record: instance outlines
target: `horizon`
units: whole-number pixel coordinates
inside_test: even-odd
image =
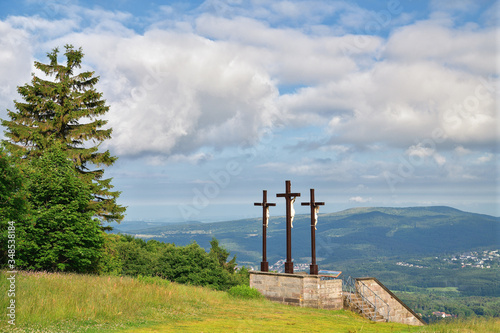
[[[299,201],[307,201],[310,187],[316,190],[317,199],[327,204],[320,210],[331,212],[359,206],[391,207],[450,206],[468,212],[500,216],[499,198],[498,109],[499,86],[498,45],[500,1],[446,0],[402,1],[314,1],[288,0],[267,2],[257,1],[200,0],[139,3],[135,1],[26,0],[0,3],[0,41],[2,49],[0,72],[0,118],[7,119],[7,109],[15,111],[14,100],[21,100],[15,88],[30,82],[35,60],[47,64],[47,53],[68,43],[83,49],[82,71],[93,71],[101,78],[96,87],[111,108],[103,117],[113,130],[112,137],[100,146],[119,158],[115,164],[105,169],[104,178],[113,178],[114,190],[123,192],[116,203],[128,207],[124,219],[222,220],[260,215],[252,203],[261,201],[263,189],[270,193],[270,201],[283,204],[274,194],[283,192],[285,179],[292,180],[292,190],[303,193]],[[60,54],[59,63],[67,60]],[[6,138],[1,128],[0,139]]]
[[[230,222],[249,219],[258,219],[263,217],[261,216],[254,215],[242,216],[233,215],[235,216],[227,218],[220,216],[214,216],[208,219],[192,220],[186,221],[168,217],[153,219],[133,219],[135,220],[125,219],[120,222],[134,222],[157,223],[171,223],[175,224],[180,223],[207,223]],[[438,207],[454,209],[466,213],[485,215],[496,218],[500,218],[499,216],[477,212],[468,211],[450,206],[442,205],[437,206],[364,206],[352,207],[335,211],[320,211],[318,216],[340,213],[351,210],[362,209],[394,209],[417,208],[438,208]],[[270,218],[280,218],[285,217],[285,213],[281,214],[270,214]],[[295,216],[306,216],[311,214],[306,212],[303,213],[297,212]],[[113,226],[114,222],[109,225]]]

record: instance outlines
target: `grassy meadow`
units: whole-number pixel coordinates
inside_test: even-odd
[[[7,323],[6,316],[9,299],[7,292],[9,286],[6,273],[2,272],[0,276],[0,285],[3,291],[0,306],[4,313],[1,317],[0,332],[115,332],[119,331],[140,332],[281,332],[289,331],[298,332],[479,332],[500,332],[500,319],[475,319],[436,324],[424,327],[413,327],[406,325],[391,323],[373,323],[351,312],[342,310],[334,311],[294,307],[273,303],[263,299],[244,300],[230,296],[227,292],[215,291],[208,288],[196,287],[172,283],[158,279],[136,279],[125,277],[99,276],[68,274],[56,274],[40,272],[19,272],[16,276],[16,326]]]

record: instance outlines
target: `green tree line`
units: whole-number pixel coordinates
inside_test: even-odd
[[[406,293],[398,292],[397,295],[402,301],[417,312],[422,314],[424,319],[428,322],[433,322],[440,319],[431,314],[436,311],[443,312],[462,318],[482,316],[493,317],[500,317],[500,299],[497,297],[461,297],[445,296],[436,294]]]

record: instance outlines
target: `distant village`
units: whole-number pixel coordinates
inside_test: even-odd
[[[423,269],[428,268],[436,268],[436,266],[446,265],[446,266],[453,265],[459,268],[479,268],[483,269],[500,268],[500,250],[485,250],[483,251],[471,251],[445,257],[433,257],[432,263],[425,259],[425,263],[420,263],[420,259],[418,264],[400,261],[395,264],[399,266]],[[284,272],[284,266],[286,259],[281,259],[273,264],[270,264],[269,269],[271,271],[279,272]],[[294,271],[309,271],[309,263],[298,263],[294,262]],[[258,269],[251,266],[251,270]]]
[[[483,251],[475,251],[465,252],[460,254],[443,257],[434,257],[434,259],[439,260],[439,262],[446,264],[450,264],[462,268],[479,268],[483,269],[500,268],[500,257],[499,250],[485,250]],[[418,268],[429,268],[431,267],[423,264],[417,264],[405,262],[400,261],[395,264],[399,266]],[[437,262],[433,262],[428,264],[434,264]]]
[[[499,249],[494,251],[470,252],[463,253],[458,256],[453,256],[450,258],[443,258],[444,261],[455,263],[459,263],[462,268],[468,267],[485,268],[490,269],[494,264],[498,265],[500,262],[500,258]]]
[[[286,259],[280,259],[275,263],[269,266],[269,271],[274,271],[279,273],[283,273]],[[301,271],[308,271],[310,267],[309,268],[309,263],[294,263],[294,271],[300,272]]]

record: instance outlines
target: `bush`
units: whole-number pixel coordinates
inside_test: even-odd
[[[234,297],[245,299],[259,299],[263,297],[257,289],[244,285],[240,285],[232,287],[228,290],[228,294]]]
[[[98,273],[102,274],[131,276],[156,277],[165,279],[178,283],[209,287],[218,290],[225,291],[234,286],[249,283],[249,274],[246,268],[235,271],[235,257],[227,263],[228,252],[219,246],[217,241],[213,239],[211,252],[207,253],[204,249],[194,242],[186,246],[178,246],[153,240],[148,241],[128,235],[108,235],[104,236],[104,246],[103,253],[98,265]]]

